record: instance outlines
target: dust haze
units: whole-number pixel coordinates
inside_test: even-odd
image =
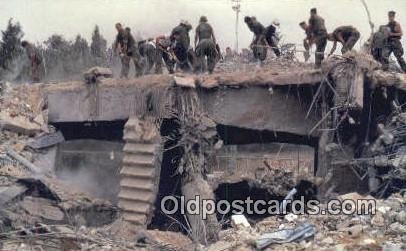
[[[115,22],[121,22],[135,31],[139,31],[144,37],[152,37],[170,33],[171,29],[178,24],[180,19],[187,19],[195,29],[200,15],[206,15],[214,28],[220,45],[223,49],[227,46],[234,47],[235,43],[235,13],[231,8],[232,2],[228,0],[124,0],[117,1],[109,0],[94,0],[90,1],[70,0],[38,0],[34,1],[26,0],[18,0],[10,1],[2,0],[0,11],[0,29],[4,30],[10,17],[21,23],[25,34],[24,39],[39,43],[45,41],[51,34],[60,34],[69,40],[74,39],[77,34],[81,34],[86,40],[90,40],[92,30],[96,24],[100,26],[101,33],[111,45],[116,33],[114,27]],[[326,19],[326,26],[329,31],[340,25],[353,24],[361,33],[361,38],[355,48],[358,49],[371,33],[366,12],[360,0],[342,0],[338,1],[328,0],[242,0],[240,16],[253,15],[265,25],[269,25],[275,18],[279,19],[284,42],[296,43],[300,46],[304,36],[303,32],[298,26],[299,21],[308,20],[310,7],[317,7],[321,16]],[[394,9],[398,12],[397,19],[401,24],[406,22],[406,1],[402,0],[383,1],[379,0],[368,0],[367,3],[375,26],[387,23],[387,11]],[[252,36],[240,17],[239,36],[240,48],[247,47],[251,41]]]

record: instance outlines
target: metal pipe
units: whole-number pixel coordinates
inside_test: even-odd
[[[9,148],[7,148],[7,154],[11,157],[18,161],[23,165],[28,168],[31,172],[36,173],[40,173],[40,168],[39,168],[23,157],[19,154],[13,150]]]

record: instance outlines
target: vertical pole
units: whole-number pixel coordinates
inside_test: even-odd
[[[236,12],[236,16],[235,31],[236,40],[235,47],[236,52],[238,53],[239,48],[238,39],[238,31],[239,17],[240,9],[241,5],[240,4],[241,0],[231,0],[236,4],[232,6],[232,9]]]
[[[238,29],[239,15],[239,11],[236,11],[236,21],[235,28],[236,44],[236,52],[238,53],[239,48],[237,47],[239,47],[238,44]]]

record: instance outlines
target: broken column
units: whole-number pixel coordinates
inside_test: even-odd
[[[215,200],[213,191],[206,179],[206,174],[209,169],[209,160],[214,154],[214,146],[217,141],[217,132],[215,122],[202,112],[197,95],[194,90],[189,90],[181,93],[177,96],[178,100],[178,117],[181,127],[180,131],[181,137],[179,144],[185,149],[177,172],[182,176],[182,193],[185,197],[185,201],[195,199],[195,196],[199,196],[199,202],[201,209],[203,204],[202,200]],[[202,209],[199,215],[186,214],[189,222],[192,240],[205,245],[218,240],[218,234],[220,227],[215,214],[207,215],[207,219],[203,219],[202,214]]]
[[[160,149],[160,138],[158,130],[154,123],[149,120],[142,120],[132,116],[126,123],[124,131],[124,139],[126,143],[123,150],[124,154],[122,162],[122,167],[120,173],[121,178],[120,182],[119,205],[124,211],[123,216],[125,220],[146,227],[151,221],[159,185],[160,164],[162,151]]]
[[[346,159],[355,157],[355,152],[364,141],[365,133],[367,125],[363,125],[364,111],[364,95],[370,95],[364,90],[365,84],[365,78],[367,73],[375,69],[379,66],[370,55],[353,52],[352,51],[339,57],[338,56],[330,57],[323,66],[323,72],[325,76],[324,84],[325,98],[332,94],[333,99],[324,111],[323,118],[326,117],[320,139],[319,146],[319,168],[326,169],[319,173],[326,177],[330,174],[341,177],[341,182],[343,181],[355,184],[359,184],[357,175],[354,175],[353,170],[349,170],[342,166],[333,169],[329,166],[336,160]],[[350,181],[355,178],[357,182]],[[340,187],[345,187],[342,183]],[[332,174],[333,170],[335,174]]]

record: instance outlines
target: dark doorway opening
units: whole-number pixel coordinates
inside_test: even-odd
[[[122,141],[123,139],[124,126],[127,120],[116,120],[114,121],[104,121],[82,122],[66,122],[54,123],[52,124],[56,129],[61,131],[64,136],[66,140],[83,139],[91,139],[113,141]]]
[[[74,190],[78,192],[83,192],[95,198],[104,199],[116,204],[118,200],[117,196],[119,189],[119,173],[123,156],[122,151],[124,145],[123,138],[123,132],[126,121],[122,120],[115,121],[79,122],[54,123],[53,126],[64,135],[65,141],[59,144],[57,149],[55,171],[57,177]]]
[[[161,202],[165,196],[175,196],[180,202],[181,190],[181,176],[177,174],[177,169],[181,158],[183,154],[183,150],[182,147],[177,145],[181,135],[179,132],[180,125],[177,119],[163,119],[160,130],[161,136],[165,141],[163,152],[160,177],[158,194],[157,194],[153,216],[151,222],[148,227],[150,229],[157,229],[165,231],[172,231],[186,233],[185,227],[187,224],[183,215],[180,214],[180,210],[177,210],[175,214],[168,216],[161,209]],[[171,209],[174,205],[169,203],[166,207],[167,209]]]

